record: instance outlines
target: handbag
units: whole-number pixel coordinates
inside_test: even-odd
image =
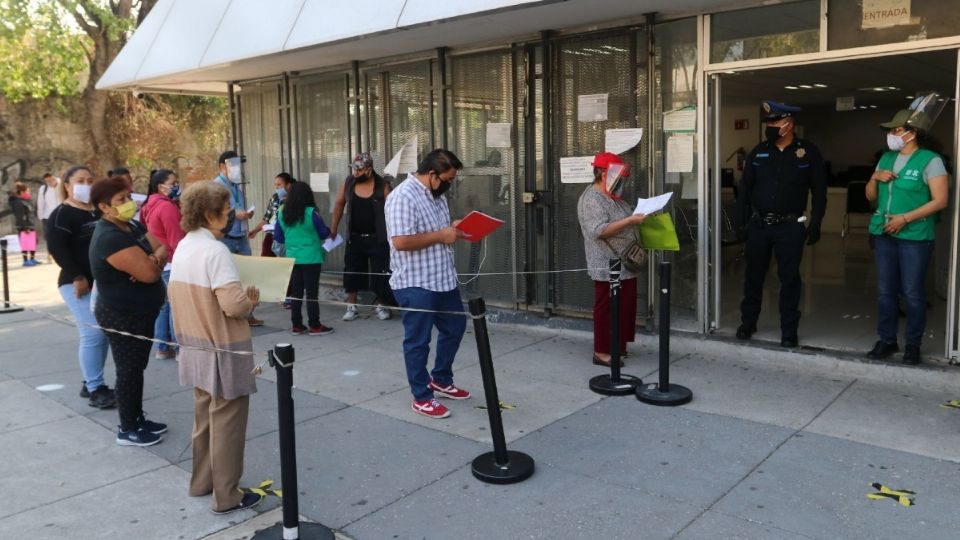
[[[618,252],[606,239],[602,239],[607,245],[619,258],[624,269],[632,273],[637,274],[643,272],[645,268],[646,254],[641,244],[635,239],[630,242],[631,243]]]

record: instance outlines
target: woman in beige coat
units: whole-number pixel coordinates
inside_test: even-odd
[[[176,334],[182,347],[178,357],[181,384],[194,387],[195,420],[192,438],[193,452],[193,469],[189,490],[191,496],[213,495],[213,513],[223,514],[252,507],[262,502],[263,496],[239,491],[239,482],[242,475],[245,439],[250,395],[256,391],[250,330],[246,318],[259,301],[259,292],[255,287],[242,288],[238,271],[226,246],[218,241],[232,225],[229,191],[213,182],[199,182],[187,187],[181,198],[181,225],[186,234],[178,246],[176,259],[172,267],[168,292]]]

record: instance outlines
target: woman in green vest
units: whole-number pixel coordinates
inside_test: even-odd
[[[903,363],[914,365],[920,363],[920,346],[926,323],[927,302],[925,291],[926,273],[933,248],[935,225],[940,211],[946,208],[948,200],[948,178],[943,159],[937,153],[922,147],[931,123],[929,116],[920,111],[900,110],[889,123],[880,124],[888,130],[887,141],[890,150],[884,153],[866,187],[866,197],[878,207],[871,219],[869,228],[874,240],[878,288],[878,340],[867,356],[876,359],[887,358],[899,351],[897,340],[900,295],[904,296],[907,318]]]
[[[311,187],[306,182],[294,182],[284,202],[278,211],[274,237],[275,241],[285,245],[286,256],[296,259],[290,281],[292,334],[327,335],[335,330],[320,323],[318,297],[320,273],[325,254],[322,243],[331,233],[318,212]],[[301,306],[305,296],[308,326],[304,327]]]

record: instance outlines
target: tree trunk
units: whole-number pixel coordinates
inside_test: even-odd
[[[83,103],[85,107],[87,128],[94,154],[91,164],[95,170],[102,172],[117,165],[118,160],[116,143],[109,132],[108,110],[110,97],[108,92],[96,90],[95,86],[115,57],[119,49],[118,44],[112,43],[101,34],[95,38],[95,51],[90,66],[88,83],[82,95]]]

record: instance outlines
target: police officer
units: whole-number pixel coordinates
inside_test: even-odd
[[[741,306],[741,324],[736,333],[737,339],[748,340],[756,330],[762,302],[764,279],[770,263],[771,252],[776,258],[780,287],[779,302],[782,347],[798,347],[799,302],[801,291],[800,265],[804,244],[813,245],[819,240],[821,223],[825,212],[827,182],[822,158],[817,146],[795,136],[795,115],[801,108],[767,100],[762,105],[766,140],[757,145],[748,156],[738,195],[737,216],[745,234],[747,266],[744,283],[744,296]],[[812,195],[812,210],[808,220],[804,214],[810,192]]]

